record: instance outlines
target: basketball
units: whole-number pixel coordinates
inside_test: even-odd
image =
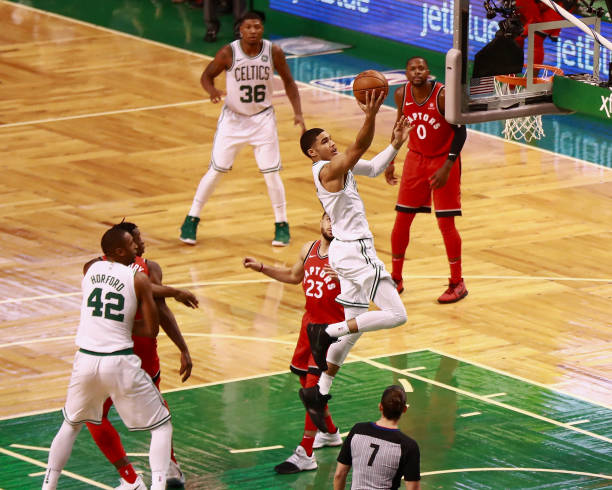
[[[375,70],[366,70],[357,75],[353,83],[353,92],[356,99],[360,102],[365,104],[366,100],[366,93],[369,91],[373,91],[376,98],[383,91],[386,98],[389,88],[387,80],[383,74]]]

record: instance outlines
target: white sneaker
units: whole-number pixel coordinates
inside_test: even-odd
[[[121,484],[117,487],[115,487],[115,490],[147,490],[147,487],[143,480],[141,476],[139,475],[134,483],[130,483],[122,478],[120,480]]]
[[[280,474],[288,474],[297,473],[302,471],[313,470],[318,467],[314,453],[310,456],[307,456],[304,448],[299,444],[293,454],[285,461],[274,468],[275,471]]]
[[[185,483],[185,478],[181,470],[179,465],[172,460],[171,459],[166,475],[166,483],[168,488],[183,488]]]
[[[321,448],[325,446],[333,447],[342,445],[342,438],[340,434],[339,428],[338,427],[335,433],[325,433],[317,431],[314,442],[313,447],[315,449]]]

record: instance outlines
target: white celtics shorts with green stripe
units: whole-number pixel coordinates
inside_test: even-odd
[[[237,154],[246,144],[253,147],[254,155],[260,172],[265,173],[281,170],[281,162],[275,113],[272,106],[257,114],[250,116],[239,114],[224,106],[218,121],[214,139],[210,167],[219,172],[228,172],[232,167]]]
[[[76,353],[65,405],[63,412],[65,420],[73,425],[85,422],[100,424],[102,420],[103,404],[108,397],[112,398],[117,411],[127,428],[132,431],[153,429],[163,424],[170,419],[170,414],[161,395],[146,372],[141,369],[141,360],[128,349],[124,353],[115,355],[86,353],[82,349]]]
[[[335,300],[344,306],[368,308],[377,291],[380,281],[387,278],[391,281],[391,276],[387,271],[383,262],[377,257],[373,239],[362,239],[351,241],[343,241],[335,239],[330,243],[329,256],[330,266],[338,273],[341,287],[341,293]]]

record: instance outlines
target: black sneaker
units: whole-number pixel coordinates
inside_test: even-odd
[[[314,359],[317,365],[324,373],[328,368],[326,358],[327,350],[331,344],[338,340],[329,336],[325,330],[329,324],[324,324],[308,323],[307,330],[311,351]]]
[[[325,408],[328,402],[331,398],[331,394],[323,395],[320,393],[318,385],[307,388],[301,388],[299,391],[300,398],[313,422],[317,427],[319,431],[326,433],[328,432],[325,420]]]

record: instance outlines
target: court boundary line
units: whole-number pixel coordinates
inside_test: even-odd
[[[567,470],[540,468],[528,468],[510,467],[506,468],[502,467],[497,468],[493,467],[490,468],[486,467],[481,468],[464,468],[423,472],[422,471],[421,476],[430,476],[442,474],[470,472],[504,471],[540,472],[553,473],[559,473],[576,475],[597,477],[605,479],[612,480],[612,475],[600,474],[586,472]]]
[[[0,446],[0,454],[14,458],[31,464],[39,467],[47,469],[48,468],[48,464],[29,457],[6,449]],[[88,478],[66,470],[62,470],[61,474],[68,477],[81,481],[89,485],[93,486],[107,490],[112,490],[112,487],[111,487]]]
[[[595,401],[585,397],[573,394],[561,389],[535,381],[533,381],[527,378],[507,372],[497,368],[491,367],[485,364],[470,360],[435,348],[430,348],[432,352],[442,356],[448,357],[480,368],[495,372],[504,376],[510,377],[520,381],[535,385],[561,394],[573,398],[596,405],[609,410],[612,410],[612,406],[602,402]]]
[[[158,47],[162,47],[193,56],[206,60],[212,60],[213,57],[200,53],[149,39],[95,24],[52,12],[29,6],[20,4],[7,0],[0,0],[1,3],[11,5],[15,8],[21,8],[64,20],[65,21],[72,22],[92,28],[126,37],[133,40],[138,40],[152,44]],[[468,131],[480,134],[506,142],[521,146],[527,149],[541,151],[556,156],[583,163],[608,170],[612,170],[612,168],[600,164],[569,156],[553,152],[549,150],[531,146],[517,141],[508,141],[504,138],[500,136],[474,130],[468,128]],[[340,96],[350,98],[354,98],[350,95],[341,93],[317,87],[313,87],[319,90],[330,93],[335,93]],[[309,83],[303,82],[296,80],[297,85],[312,87]],[[386,108],[395,112],[398,109],[383,105],[381,108]],[[278,77],[278,75],[273,76]]]
[[[569,277],[539,276],[522,276],[464,275],[465,278],[476,280],[489,280],[487,279],[502,280],[544,281],[553,282],[581,282],[612,283],[612,278],[591,278]],[[242,280],[210,281],[185,283],[167,284],[171,286],[181,288],[188,287],[192,288],[212,286],[219,286],[236,284],[265,283],[276,282],[272,279],[246,279]],[[17,303],[49,299],[55,299],[80,295],[82,291],[72,291],[74,292],[61,293],[33,296],[27,296],[19,298],[11,298],[0,300],[0,305],[5,304]],[[404,278],[409,279],[447,279],[449,275],[405,275]]]
[[[369,359],[363,358],[363,362],[377,368],[390,371],[422,381],[454,392],[458,394],[511,411],[551,424],[564,429],[580,433],[587,436],[607,442],[612,444],[612,438],[600,435],[541,415],[501,402],[487,398],[485,396],[474,393],[433,380],[380,363]]]
[[[162,391],[162,394],[178,392],[193,389],[208,387],[217,385],[249,380],[278,375],[292,373],[289,369],[279,371],[275,371],[236,378],[232,378],[186,386],[183,386]],[[26,417],[48,414],[54,412],[61,411],[62,407],[51,408],[27,412],[18,415],[0,416],[0,422]],[[419,348],[417,349],[397,352],[390,354],[378,355],[372,358],[384,357],[390,355],[397,355],[414,353],[431,350],[427,348]],[[349,354],[349,358],[345,363],[361,362],[359,359],[353,358],[353,354]],[[292,345],[296,344],[295,341],[286,341]]]
[[[569,423],[564,423],[551,418],[498,401],[492,400],[485,395],[481,395],[402,370],[375,361],[375,359],[388,358],[393,356],[427,351],[442,356],[446,355],[428,348],[422,348],[391,354],[385,354],[369,357],[364,357],[351,353],[349,363],[362,362],[378,369],[390,371],[445,389],[452,391],[460,395],[475,399],[486,404],[494,405],[500,408],[542,421],[555,426],[610,443],[612,443],[612,439],[574,426]],[[230,383],[291,373],[290,369],[274,372],[261,374],[228,380],[224,380],[191,386],[187,386],[163,391],[162,394],[188,390]],[[0,421],[10,420],[59,411],[59,408],[7,417],[0,417]],[[550,389],[537,383],[532,383],[524,379],[519,379],[519,381]],[[482,369],[489,370],[486,366],[473,364]],[[472,364],[468,361],[456,359],[462,362]],[[567,395],[570,399],[573,395]],[[455,356],[446,356],[452,358]],[[590,401],[582,400],[589,403]]]

